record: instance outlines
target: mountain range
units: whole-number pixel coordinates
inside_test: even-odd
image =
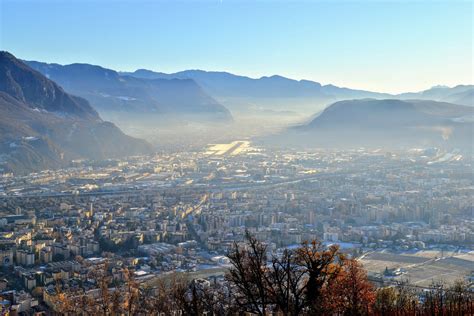
[[[235,109],[230,104],[239,102],[235,100],[242,100],[241,107],[244,103],[260,105],[271,104],[274,99],[273,110],[275,110],[275,104],[285,104],[284,109],[289,110],[296,107],[300,104],[311,104],[310,113],[319,105],[325,106],[339,100],[368,98],[385,99],[421,99],[447,102],[464,105],[474,106],[474,85],[461,85],[451,88],[443,86],[436,86],[427,90],[411,93],[403,93],[398,95],[339,87],[332,85],[321,85],[320,83],[308,80],[295,80],[276,75],[268,77],[263,77],[256,79],[224,72],[211,72],[199,70],[188,70],[170,74],[152,71],[144,69],[139,69],[134,72],[122,73],[124,75],[150,79],[164,78],[169,79],[177,78],[182,79],[193,79],[211,95],[225,105]]]
[[[12,171],[22,173],[48,168],[56,168],[67,165],[70,160],[79,158],[100,159],[118,157],[136,154],[150,153],[152,149],[150,145],[144,141],[126,135],[112,123],[103,121],[95,109],[84,99],[67,93],[57,84],[31,68],[8,52],[0,52],[0,170],[4,172]]]
[[[333,85],[322,85],[317,82],[306,80],[294,80],[277,75],[271,76],[265,76],[257,79],[236,75],[226,72],[220,72],[196,70],[188,70],[170,74],[154,72],[143,68],[132,73],[122,73],[122,75],[151,79],[193,79],[207,92],[228,108],[234,113],[245,116],[250,115],[269,115],[268,111],[284,112],[281,115],[286,115],[288,111],[304,114],[308,114],[322,108],[328,104],[341,99],[356,98],[383,98],[389,95],[374,92],[337,87]]]
[[[450,149],[458,149],[472,153],[474,118],[474,107],[429,100],[366,99],[340,101],[332,104],[306,124],[287,129],[283,132],[263,140],[271,144],[279,144],[339,148],[353,148],[364,147],[394,149],[419,147],[423,148],[435,146]]]
[[[87,64],[58,65],[32,61],[20,61],[8,52],[0,52],[0,171],[27,172],[40,169],[60,167],[77,158],[101,159],[152,152],[151,145],[142,140],[128,136],[112,123],[104,121],[101,117],[113,117],[115,122],[128,123],[132,129],[140,129],[159,137],[166,124],[168,141],[174,143],[173,136],[188,127],[188,133],[178,136],[193,143],[193,136],[206,143],[213,136],[236,135],[237,127],[241,125],[241,137],[255,132],[265,124],[258,117],[276,117],[284,126],[288,122],[282,120],[297,112],[303,117],[310,117],[308,122],[263,139],[268,143],[332,147],[370,146],[375,147],[438,146],[454,148],[472,148],[473,110],[473,85],[460,85],[452,88],[439,86],[423,91],[396,95],[324,85],[308,80],[294,80],[279,76],[264,77],[255,79],[224,72],[211,72],[192,70],[168,74],[141,69],[131,73],[125,73]],[[220,124],[220,130],[206,130],[206,134],[199,135],[194,125],[181,124],[183,120],[200,120],[206,128],[216,122]],[[235,113],[257,117],[249,123],[259,126],[244,125],[234,119],[227,107]]]
[[[460,85],[452,88],[441,86],[418,92],[403,93],[399,95],[339,87],[330,84],[325,85],[309,80],[295,80],[277,75],[260,77],[256,79],[224,72],[196,70],[189,70],[173,73],[165,73],[142,69],[131,72],[118,72],[98,66],[87,64],[58,65],[34,61],[24,61],[30,66],[61,85],[66,91],[84,97],[100,112],[115,111],[133,113],[159,113],[165,116],[171,114],[184,115],[197,115],[214,120],[230,120],[232,117],[229,111],[245,113],[254,110],[260,110],[267,115],[272,111],[282,111],[284,116],[290,111],[313,113],[339,100],[370,98],[383,99],[419,99],[439,101],[474,106],[474,85]]]
[[[299,111],[312,114],[309,120],[292,128],[288,128],[275,135],[261,138],[268,143],[280,145],[294,145],[351,148],[359,146],[389,148],[424,147],[437,146],[447,148],[461,148],[472,152],[473,119],[474,103],[474,85],[459,85],[454,87],[436,86],[424,91],[398,94],[391,94],[337,87],[307,80],[294,80],[279,76],[263,77],[254,79],[223,72],[208,72],[200,70],[191,70],[168,74],[141,69],[125,75],[148,79],[167,78],[193,79],[221,103],[229,107],[233,113],[240,111],[249,112],[257,107],[263,116],[269,115],[269,111],[278,110],[286,115],[286,111]]]
[[[119,74],[115,71],[98,66],[86,64],[74,64],[68,65],[50,64],[33,61],[24,61],[31,67],[62,86],[67,91],[87,99],[101,114],[106,115],[110,112],[117,113],[125,113],[125,116],[136,115],[140,118],[154,115],[158,118],[169,116],[177,116],[208,120],[223,121],[232,121],[232,116],[228,110],[205,92],[193,79],[187,78],[183,79],[177,78],[167,79],[159,78],[147,79]]]
[[[474,106],[474,85],[459,85],[454,87],[440,86],[436,86],[424,91],[413,93],[404,93],[394,96],[402,99],[410,99],[433,100],[443,102],[447,102],[461,105]]]
[[[171,79],[177,78],[182,79],[193,79],[205,89],[210,94],[217,97],[241,97],[274,98],[292,98],[307,97],[330,98],[338,96],[349,98],[358,98],[366,96],[385,96],[385,94],[367,91],[350,89],[337,87],[333,85],[322,85],[317,82],[306,80],[294,80],[279,75],[267,76],[255,79],[244,76],[235,75],[227,72],[220,72],[197,70],[188,70],[170,74],[161,73],[143,69],[139,69],[132,73],[123,73],[121,74],[141,78],[156,79],[160,78]]]
[[[196,70],[187,70],[170,74],[143,69],[132,72],[119,72],[101,67],[87,64],[58,65],[26,60],[26,63],[49,78],[59,83],[67,91],[87,99],[100,114],[135,135],[150,138],[166,128],[171,130],[178,125],[184,125],[183,120],[204,121],[206,129],[214,123],[229,124],[235,118],[240,122],[231,127],[236,129],[242,121],[250,121],[249,125],[265,121],[280,127],[286,124],[301,121],[325,109],[328,105],[338,101],[345,100],[370,98],[374,99],[429,100],[472,106],[474,89],[472,85],[457,86],[452,88],[439,86],[420,92],[399,94],[397,95],[325,85],[309,80],[295,80],[276,75],[256,79],[224,72]]]

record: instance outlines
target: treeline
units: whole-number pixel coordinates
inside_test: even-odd
[[[65,293],[59,287],[55,308],[58,313],[66,314],[135,315],[298,315],[474,315],[473,294],[468,291],[468,285],[460,281],[449,287],[442,284],[435,284],[429,289],[422,290],[400,283],[395,286],[376,289],[368,279],[367,274],[356,260],[348,258],[335,246],[325,247],[319,242],[304,243],[298,248],[267,258],[267,246],[248,233],[244,244],[234,244],[228,255],[231,262],[231,267],[223,280],[212,282],[200,279],[188,281],[183,275],[176,274],[162,279],[152,287],[140,285],[133,279],[133,273],[125,269],[125,281],[117,285],[111,278],[106,268],[95,273],[92,277],[96,280],[98,288],[94,295],[81,293]]]

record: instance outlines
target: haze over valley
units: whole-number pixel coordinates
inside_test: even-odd
[[[134,72],[118,72],[95,65],[83,64],[59,65],[27,60],[26,64],[62,86],[67,92],[86,98],[103,118],[111,121],[133,136],[143,138],[159,147],[204,145],[210,142],[229,141],[236,138],[276,139],[273,134],[284,134],[284,138],[293,137],[292,144],[312,146],[338,147],[342,140],[343,145],[367,146],[383,146],[387,144],[409,146],[442,146],[455,148],[471,142],[473,94],[473,85],[460,85],[453,87],[438,86],[419,92],[409,92],[396,95],[338,87],[333,85],[324,85],[308,80],[294,80],[276,75],[256,79],[224,72],[211,72],[199,70],[190,70],[169,74],[140,69]],[[384,120],[393,119],[391,111],[399,112],[399,125],[391,124],[389,128],[393,130],[385,141],[371,141],[377,136],[375,130],[359,137],[361,141],[355,143],[349,138],[337,140],[338,135],[354,128],[348,120],[341,125],[344,116],[357,115],[364,117],[377,108],[383,109],[369,124],[385,128]],[[337,106],[339,100],[374,99],[378,102],[368,101],[373,109],[362,108],[350,113],[348,109],[360,107],[360,102],[339,111],[324,123],[326,131],[329,124],[334,130],[319,134],[313,128],[310,136],[311,140],[306,140],[309,129],[300,135],[293,136],[298,129],[293,126],[309,124],[313,127],[319,128],[318,120],[313,120],[327,109]],[[405,109],[407,103],[416,104],[417,110],[434,117],[405,125],[404,121],[413,119],[410,112]],[[412,133],[401,131],[409,127],[420,135],[419,140],[411,137]],[[448,141],[454,131],[456,140]],[[392,102],[388,100],[405,100],[406,102]],[[352,120],[353,124],[359,124],[359,120]]]

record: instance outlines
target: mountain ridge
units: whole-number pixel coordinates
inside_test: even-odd
[[[66,166],[71,159],[79,158],[100,159],[126,156],[141,153],[151,153],[152,147],[142,140],[136,139],[126,135],[113,124],[102,120],[99,115],[86,100],[66,93],[60,86],[26,65],[7,52],[0,52],[0,170],[4,172],[12,171],[22,173],[44,169],[53,169]]]
[[[177,113],[181,113],[213,116],[217,119],[232,120],[232,115],[226,108],[204,92],[196,82],[190,79],[169,78],[171,79],[156,78],[150,79],[121,75],[117,72],[100,66],[80,63],[66,65],[50,64],[34,61],[26,61],[26,63],[46,76],[48,76],[61,84],[66,90],[84,97],[100,112],[112,111],[117,112],[150,113],[159,113],[163,115]]]
[[[199,83],[203,83],[203,87],[209,87],[210,82],[213,80],[224,80],[222,79],[232,80],[234,85],[237,84],[245,86],[247,90],[249,84],[258,84],[262,82],[279,83],[285,82],[283,83],[294,85],[292,89],[298,89],[305,94],[315,93],[318,91],[307,91],[307,89],[322,89],[326,88],[331,89],[341,89],[341,91],[346,91],[348,90],[360,93],[364,93],[380,95],[387,95],[382,93],[361,90],[337,87],[337,86],[329,84],[324,86],[317,82],[305,79],[297,80],[278,75],[262,76],[258,78],[253,78],[246,76],[233,74],[229,72],[221,71],[208,71],[196,69],[190,70],[186,70],[170,74],[143,69],[139,69],[134,72],[118,72],[122,75],[151,78],[190,78],[195,80]],[[213,86],[209,88],[218,95],[225,93],[230,93],[232,96],[233,92],[226,88]],[[243,88],[233,86],[234,90],[240,90]],[[331,97],[329,93],[324,93],[326,97]],[[295,96],[294,92],[286,96]],[[269,95],[262,94],[259,96],[267,96]],[[300,87],[296,87],[296,85],[300,85]],[[269,92],[276,92],[274,91],[266,91]],[[229,96],[224,94],[223,96]]]
[[[62,113],[85,118],[100,120],[98,113],[83,99],[78,97],[67,94],[60,86],[44,77],[38,72],[28,67],[17,59],[10,53],[2,51],[0,54],[1,61],[0,66],[0,90],[10,95],[18,100],[35,106],[36,108],[48,111]],[[31,84],[35,82],[39,84]],[[38,88],[42,89],[40,92]]]
[[[278,143],[295,144],[307,146],[343,148],[350,148],[367,147],[400,149],[398,148],[427,147],[434,146],[448,148],[460,148],[467,151],[472,150],[472,139],[474,107],[427,100],[369,99],[357,99],[340,101],[333,103],[307,123],[290,128],[281,133],[262,140],[272,144]]]
[[[441,86],[434,86],[428,89],[416,92],[410,92],[395,94],[344,87],[340,87],[332,84],[323,85],[315,81],[304,79],[297,80],[278,75],[266,76],[262,76],[258,78],[252,78],[241,75],[235,75],[231,73],[223,71],[208,71],[196,69],[180,71],[173,73],[169,73],[155,72],[151,70],[143,69],[139,69],[133,72],[118,72],[123,75],[152,78],[156,78],[160,77],[167,78],[171,78],[178,77],[182,78],[187,77],[193,78],[200,83],[199,77],[205,76],[219,76],[223,79],[232,77],[236,79],[255,81],[264,80],[275,78],[301,84],[309,84],[319,88],[325,93],[327,97],[339,97],[352,98],[357,95],[357,98],[366,97],[391,98],[408,99],[420,98],[432,94],[432,91],[437,89],[444,91],[443,95],[439,96],[435,101],[449,101],[446,98],[460,88],[474,92],[474,85],[457,85],[453,87]],[[461,105],[474,105],[471,99],[469,104],[461,103]]]

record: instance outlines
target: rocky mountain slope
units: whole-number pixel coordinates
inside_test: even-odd
[[[31,68],[7,52],[0,52],[0,170],[4,172],[9,171],[21,173],[47,168],[55,168],[67,165],[71,159],[80,158],[100,159],[152,152],[151,146],[144,141],[127,136],[111,123],[103,121],[98,114],[85,99],[68,94],[57,84]]]

